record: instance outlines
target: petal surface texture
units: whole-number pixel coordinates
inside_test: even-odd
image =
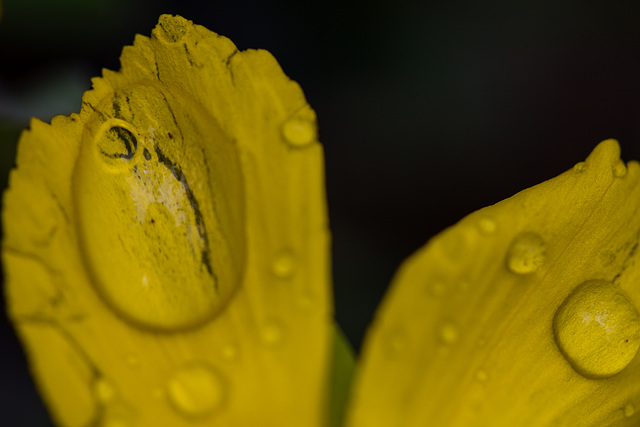
[[[640,168],[637,162],[622,163],[618,142],[608,139],[597,146],[586,161],[559,176],[474,213],[430,240],[401,266],[367,336],[362,359],[356,374],[347,425],[351,427],[396,426],[480,427],[521,426],[636,426],[640,424],[640,329],[637,309],[640,305],[640,262],[638,250],[640,231]]]
[[[324,188],[323,151],[317,139],[316,119],[299,86],[285,76],[275,59],[265,50],[238,51],[231,41],[178,16],[162,15],[150,37],[136,36],[134,44],[123,49],[120,72],[104,71],[84,96],[80,114],[55,117],[50,125],[34,119],[21,138],[17,160],[4,201],[3,259],[7,276],[8,311],[27,350],[34,377],[56,423],[61,426],[321,426],[325,418],[328,371],[332,345],[332,299],[329,284],[329,237]]]

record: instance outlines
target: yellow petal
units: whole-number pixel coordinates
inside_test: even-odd
[[[5,196],[3,258],[6,271],[9,313],[26,347],[35,378],[56,422],[62,426],[110,425],[169,426],[208,425],[231,426],[319,426],[325,421],[326,380],[331,348],[332,309],[328,275],[328,234],[321,145],[317,141],[315,116],[298,85],[286,77],[270,53],[258,50],[239,52],[229,40],[180,17],[162,15],[150,38],[137,35],[134,45],[123,49],[121,72],[105,71],[84,96],[81,113],[53,119],[51,125],[35,120],[20,139],[17,163]]]
[[[626,165],[619,159],[619,145],[612,139],[598,145],[588,159],[561,175],[472,214],[434,238],[401,266],[369,332],[356,378],[347,425],[351,427],[380,426],[528,426],[636,426],[640,421],[640,338],[637,308],[640,304],[640,258],[637,250],[640,236],[640,166],[635,160]]]

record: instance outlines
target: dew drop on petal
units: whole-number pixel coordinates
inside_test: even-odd
[[[290,250],[286,250],[286,249],[279,252],[275,257],[272,264],[271,268],[274,275],[279,278],[284,279],[290,278],[294,275],[296,266],[294,254]]]
[[[585,282],[576,288],[559,307],[554,317],[553,328],[556,342],[561,352],[576,371],[587,378],[605,378],[613,376],[623,370],[636,355],[640,346],[640,316],[636,308],[620,288],[609,282],[598,280]]]
[[[438,337],[442,343],[447,344],[453,344],[458,340],[459,334],[457,327],[453,323],[447,322],[442,325],[439,329],[438,333]]]
[[[187,29],[187,21],[183,18],[179,16],[170,16],[164,15],[160,17],[158,26],[153,31],[153,35],[167,43],[177,43],[185,36]]]
[[[183,415],[191,417],[198,417],[207,415],[220,407],[225,399],[226,389],[225,385],[220,375],[209,366],[202,364],[190,364],[182,367],[175,372],[166,385],[167,393],[168,398],[175,410]]]
[[[405,351],[408,345],[407,341],[407,337],[404,329],[400,328],[395,328],[385,333],[385,338],[382,342],[384,349],[385,354],[391,358],[395,358]]]
[[[488,235],[494,234],[497,230],[497,226],[496,221],[491,218],[486,216],[479,219],[477,224],[479,229],[483,234]]]
[[[103,404],[106,404],[114,400],[117,394],[114,385],[108,380],[104,378],[99,378],[94,384],[94,392],[97,400]]]
[[[623,408],[623,410],[624,416],[628,418],[632,417],[635,413],[635,408],[633,404],[629,403]]]
[[[232,362],[237,360],[239,356],[239,352],[237,346],[234,344],[227,344],[222,348],[221,352],[222,358],[229,362]]]
[[[279,322],[271,320],[265,323],[262,328],[260,332],[260,337],[263,344],[268,345],[277,345],[283,340],[284,336],[284,332],[282,327]]]
[[[624,162],[620,159],[619,159],[613,164],[612,169],[614,177],[621,178],[625,176],[627,172],[627,168]]]
[[[304,147],[314,142],[317,137],[317,130],[314,122],[305,118],[296,116],[291,118],[285,122],[282,128],[282,131],[285,141],[292,146],[297,147]]]
[[[579,173],[583,172],[585,169],[585,162],[579,162],[575,164],[573,168],[574,172]]]
[[[430,282],[428,286],[429,293],[434,297],[438,297],[437,298],[441,297],[445,295],[447,291],[447,285],[444,281],[440,280],[435,280],[431,282]]]
[[[137,356],[132,354],[131,354],[126,357],[126,362],[130,367],[134,368],[139,366],[140,362]]]
[[[77,214],[76,225],[85,265],[97,293],[115,314],[136,326],[157,331],[189,330],[210,320],[225,307],[240,283],[244,253],[241,223],[231,219],[243,199],[242,189],[222,176],[240,176],[239,154],[227,136],[222,133],[214,118],[204,112],[188,108],[191,102],[176,90],[141,85],[115,91],[94,106],[95,112],[87,122],[73,178],[73,198]],[[215,142],[217,155],[211,156],[209,139]],[[180,21],[167,16],[166,23],[179,25]]]
[[[530,274],[535,272],[546,260],[546,244],[539,235],[531,232],[526,232],[517,236],[509,247],[507,255],[507,265],[509,270],[517,274]]]
[[[488,375],[486,371],[482,369],[478,369],[480,370],[476,371],[476,380],[479,382],[486,382],[488,379]]]

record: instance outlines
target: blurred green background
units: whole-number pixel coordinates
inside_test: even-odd
[[[287,74],[301,84],[312,107],[317,111],[326,157],[328,198],[333,239],[333,270],[337,319],[356,348],[398,264],[433,235],[471,212],[556,175],[583,159],[598,142],[609,137],[620,139],[624,160],[640,159],[640,2],[548,1],[499,2],[351,1],[261,1],[77,0],[4,0],[0,31],[0,177],[3,188],[14,157],[18,135],[32,116],[48,121],[54,115],[79,111],[82,92],[90,88],[90,76],[99,75],[102,67],[118,70],[121,47],[132,43],[135,32],[148,35],[162,12],[179,14],[232,39],[241,48],[265,48],[274,54]],[[51,425],[27,374],[25,358],[4,314],[0,330],[0,424],[13,427]]]

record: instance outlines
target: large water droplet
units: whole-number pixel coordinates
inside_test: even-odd
[[[317,132],[315,123],[307,118],[295,116],[285,122],[282,128],[282,132],[285,139],[290,145],[297,147],[304,147],[314,142],[317,137]]]
[[[640,346],[640,317],[636,308],[621,289],[609,282],[596,280],[583,283],[572,292],[557,310],[553,322],[553,328],[556,342],[562,353],[577,372],[588,378],[605,378],[615,375],[624,369],[636,355]]]
[[[182,367],[173,375],[166,385],[167,391],[167,396],[175,409],[183,415],[197,417],[207,415],[220,407],[225,399],[226,389],[225,385],[220,375],[209,366],[201,364],[190,364]]]
[[[540,236],[531,232],[526,232],[517,236],[512,243],[508,250],[507,257],[507,265],[510,270],[517,274],[530,274],[536,271],[546,261],[546,245]]]
[[[98,293],[118,315],[138,326],[165,331],[191,328],[206,322],[224,307],[239,285],[245,253],[242,220],[237,214],[242,211],[241,173],[236,148],[217,126],[215,119],[196,109],[178,93],[150,86],[137,86],[115,93],[93,108],[96,112],[87,123],[73,180],[77,222],[84,260]]]

